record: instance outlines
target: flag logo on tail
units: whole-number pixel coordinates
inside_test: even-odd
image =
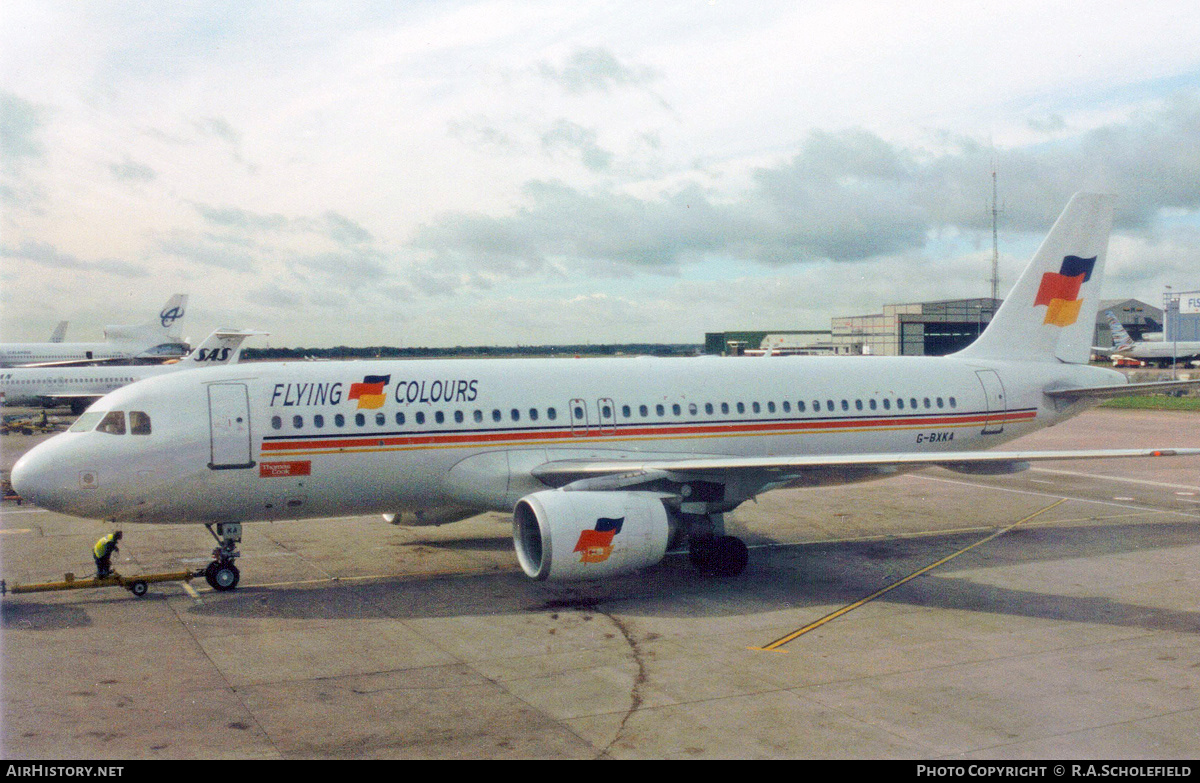
[[[1064,257],[1059,273],[1050,272],[1044,273],[1035,300],[1035,306],[1045,305],[1047,309],[1043,323],[1064,327],[1076,323],[1082,302],[1079,296],[1081,285],[1090,279],[1097,257],[1085,258],[1069,255]]]
[[[390,375],[379,376],[375,375],[366,375],[361,383],[352,383],[349,390],[348,399],[359,401],[357,409],[376,409],[382,407],[386,400],[385,386],[390,382]]]
[[[595,529],[582,530],[573,551],[581,553],[581,563],[595,563],[604,562],[611,555],[613,548],[612,542],[614,538],[622,529],[624,518],[598,518]]]

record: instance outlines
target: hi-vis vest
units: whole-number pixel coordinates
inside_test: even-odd
[[[114,534],[110,533],[97,541],[94,547],[94,554],[95,558],[102,558],[112,553],[117,547],[116,539]]]

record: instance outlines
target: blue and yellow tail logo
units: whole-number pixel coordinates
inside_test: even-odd
[[[1090,279],[1097,257],[1085,258],[1069,255],[1064,257],[1059,273],[1050,272],[1044,273],[1035,300],[1035,306],[1043,305],[1047,307],[1043,323],[1064,327],[1076,323],[1082,302],[1078,295],[1082,284]]]

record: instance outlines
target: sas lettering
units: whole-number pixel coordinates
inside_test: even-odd
[[[211,349],[199,348],[197,356],[195,360],[199,362],[211,361],[216,362],[222,362],[226,361],[231,351],[227,346],[223,348]]]
[[[427,403],[447,403],[472,402],[476,400],[478,395],[477,388],[478,380],[449,379],[445,380],[398,381],[396,385],[394,395],[395,401],[400,404]]]
[[[921,433],[916,436],[916,441],[918,444],[929,443],[935,443],[952,441],[954,437],[954,431],[942,431],[944,432]]]
[[[278,383],[274,385],[270,407],[280,406],[284,407],[322,405],[336,405],[342,401],[343,384],[339,382],[329,383]]]

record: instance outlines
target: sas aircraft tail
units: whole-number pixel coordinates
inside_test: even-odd
[[[202,344],[177,363],[180,368],[210,366],[238,363],[243,348],[242,343],[246,338],[254,336],[264,336],[270,333],[257,331],[220,328],[212,333]]]
[[[955,355],[964,358],[1056,361],[1073,364],[1086,364],[1090,355],[1115,198],[1110,195],[1077,193],[1070,201],[986,329],[975,342]]]

